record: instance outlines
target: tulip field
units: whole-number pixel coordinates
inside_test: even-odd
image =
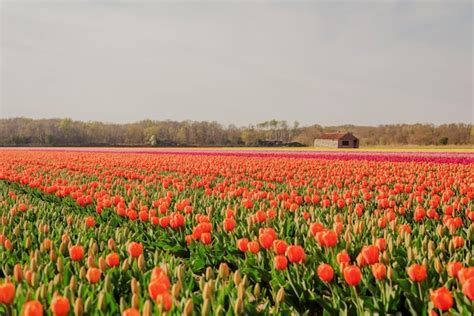
[[[0,149],[0,315],[235,315],[474,315],[474,152],[347,152],[203,150],[80,150]]]

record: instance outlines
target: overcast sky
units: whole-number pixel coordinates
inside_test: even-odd
[[[1,88],[0,117],[18,117],[46,118],[69,117],[75,119],[114,122],[130,122],[148,118],[156,120],[213,120],[226,124],[246,125],[273,118],[306,124],[318,123],[324,125],[351,123],[356,124],[473,122],[473,6],[471,1],[332,1],[296,2],[230,1],[216,2],[93,1],[77,0],[43,1],[1,0]]]

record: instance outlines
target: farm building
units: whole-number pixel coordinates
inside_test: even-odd
[[[324,133],[318,138],[314,140],[314,146],[317,147],[346,148],[359,148],[359,139],[351,133],[345,133],[337,132],[335,133]]]

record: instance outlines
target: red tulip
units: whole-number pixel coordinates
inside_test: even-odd
[[[287,267],[287,260],[285,256],[281,255],[277,255],[276,257],[275,255],[274,262],[275,268],[278,270],[285,270]]]
[[[92,267],[88,269],[86,276],[87,280],[92,284],[96,283],[100,280],[101,274],[101,270],[97,268]]]
[[[421,282],[426,279],[427,275],[426,267],[425,267],[422,265],[416,264],[412,264],[407,270],[407,272],[411,280],[415,282]]]
[[[385,279],[387,270],[384,264],[380,263],[374,263],[376,264],[372,265],[372,273],[376,280],[381,280]]]
[[[34,301],[30,301],[26,302],[23,306],[23,310],[22,315],[25,316],[42,316],[43,314],[43,307],[41,303],[39,301],[35,300]]]
[[[463,283],[462,287],[462,291],[464,295],[470,299],[472,301],[474,301],[474,277],[471,277]]]
[[[362,278],[362,274],[360,270],[357,266],[351,265],[345,268],[343,272],[344,277],[347,283],[351,286],[357,286],[361,280]]]
[[[430,298],[434,306],[439,309],[443,311],[447,311],[448,310],[452,307],[454,302],[453,299],[452,295],[449,290],[445,287],[444,286],[432,292],[431,291]]]
[[[76,246],[71,246],[69,249],[69,253],[71,260],[75,261],[79,261],[83,259],[84,254],[84,250],[82,246],[78,245],[74,245]]]
[[[248,249],[250,252],[255,254],[259,252],[260,248],[259,243],[256,241],[250,241],[252,242],[248,242]]]
[[[4,304],[8,305],[12,304],[15,296],[15,287],[13,283],[7,282],[1,285],[0,286],[0,304]]]
[[[54,315],[57,316],[64,316],[68,315],[70,308],[69,300],[65,297],[60,296],[56,296],[52,299],[51,304],[51,309]]]
[[[130,255],[130,256],[134,257],[138,257],[142,254],[143,250],[143,247],[141,243],[133,242],[131,242],[128,246],[128,251]]]
[[[246,252],[248,248],[248,244],[249,242],[247,238],[242,238],[237,241],[237,246],[240,251],[245,252]]]
[[[322,264],[318,266],[317,271],[318,276],[321,280],[325,282],[329,282],[333,279],[334,273],[334,271],[332,267],[328,264]]]
[[[361,254],[364,260],[364,263],[369,265],[378,262],[379,258],[379,249],[375,246],[371,245],[369,246],[364,246],[361,251]]]
[[[447,272],[450,277],[454,277],[454,278],[458,276],[458,273],[463,267],[462,263],[456,261],[454,262],[449,262],[447,265]]]
[[[287,255],[290,262],[295,263],[300,263],[304,261],[305,257],[304,249],[300,246],[299,246],[292,245],[287,248]]]
[[[109,267],[114,267],[119,265],[120,263],[120,259],[118,254],[114,252],[115,253],[111,253],[106,256],[106,262]]]

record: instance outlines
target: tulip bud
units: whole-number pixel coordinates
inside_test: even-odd
[[[23,272],[20,264],[17,263],[14,267],[14,276],[15,280],[19,283],[22,281],[23,277]]]
[[[73,276],[75,275],[71,276],[69,284],[69,289],[70,287],[71,291],[75,293],[75,292],[77,288],[77,281],[75,276]]]
[[[285,292],[283,287],[280,287],[279,292],[278,290],[277,295],[275,301],[278,306],[281,302],[283,302],[285,296]]]
[[[450,240],[448,244],[448,250],[450,255],[453,255],[455,249],[452,240]]]
[[[30,262],[30,269],[32,272],[36,272],[37,270],[37,264],[35,259],[32,259]]]
[[[203,304],[201,308],[201,315],[203,316],[207,316],[209,312],[209,300],[205,298]]]
[[[53,252],[55,251],[51,249],[49,255],[50,259],[52,262],[56,262],[57,257],[55,252]]]
[[[184,305],[183,315],[186,316],[188,316],[192,315],[194,306],[193,305],[193,300],[189,298]]]
[[[146,300],[143,306],[143,309],[142,316],[152,316],[152,312],[153,308],[150,300]]]
[[[241,281],[240,271],[238,270],[237,270],[234,272],[233,279],[235,286],[238,286]]]
[[[13,233],[15,236],[19,236],[21,229],[19,226],[18,224],[17,227],[16,225],[13,231]]]
[[[437,273],[440,274],[443,272],[443,267],[439,259],[437,258],[435,258],[434,262],[434,266]]]
[[[206,299],[211,299],[212,295],[212,288],[209,283],[205,283],[204,285],[203,294],[203,298]]]
[[[205,283],[204,279],[205,278],[201,277],[198,282],[200,290],[203,291]]]
[[[132,294],[136,294],[139,293],[139,286],[138,281],[134,278],[132,278],[131,283],[131,290]]]
[[[242,284],[244,285],[242,286],[245,286],[247,282],[247,275],[244,275],[244,276],[241,281],[239,285]]]
[[[411,246],[411,235],[406,232],[403,233],[403,234],[405,238],[404,237],[405,247],[407,248]]]
[[[62,274],[58,274],[60,273],[56,274],[53,281],[55,283],[53,284],[57,286],[62,283]]]
[[[108,249],[112,251],[115,251],[116,249],[115,242],[111,237],[108,241],[107,246],[108,244]]]
[[[105,259],[102,257],[100,257],[98,263],[98,265],[101,271],[104,272],[106,271],[107,267]]]
[[[223,279],[226,279],[228,277],[229,273],[229,269],[227,264],[225,263],[221,263],[219,267],[219,277]]]
[[[45,284],[42,284],[39,289],[40,289],[40,296],[42,299],[46,298],[48,288],[47,290],[47,288]]]
[[[85,279],[86,277],[87,272],[85,267],[83,265],[80,269],[79,275],[80,279]]]
[[[392,267],[390,265],[387,270],[387,277],[389,280],[393,280],[394,276],[394,271]]]
[[[61,253],[65,255],[67,251],[67,242],[63,241],[64,242],[61,242],[59,249],[60,253]]]
[[[87,264],[88,268],[93,268],[93,267],[95,268],[96,267],[95,264],[93,255],[89,255],[87,259]]]
[[[388,240],[387,244],[388,248],[390,254],[393,253],[393,248],[394,246],[392,237],[391,236]]]
[[[175,274],[179,281],[182,282],[183,282],[184,276],[184,268],[182,264],[181,264],[175,268]]]
[[[31,277],[31,284],[33,288],[36,288],[38,284],[38,276],[36,272],[32,272]]]
[[[444,235],[444,227],[442,225],[438,225],[436,231],[438,236],[441,237]]]
[[[104,309],[105,305],[105,295],[103,291],[101,291],[98,296],[98,301],[97,306],[98,310],[102,311]]]
[[[238,315],[238,314],[242,313],[243,309],[243,303],[241,299],[239,298],[237,298],[236,302],[235,300],[234,309],[234,314]]]
[[[427,258],[424,258],[422,262],[422,265],[426,268],[428,269],[428,262]]]
[[[244,299],[245,293],[245,286],[244,282],[241,282],[238,287],[238,299],[239,297],[242,301]]]
[[[143,254],[141,254],[138,259],[138,266],[139,270],[143,272],[145,269],[145,260]]]
[[[345,240],[346,244],[350,244],[351,240],[351,236],[350,231],[351,230],[347,229],[344,235],[344,242]]]
[[[122,264],[122,272],[124,272],[128,271],[129,267],[129,264],[128,259],[124,259],[123,263]]]
[[[177,281],[172,287],[172,289],[171,293],[173,297],[177,299],[180,293],[180,291],[182,286],[180,281],[178,279],[178,283]]]
[[[259,299],[258,298],[260,294],[261,289],[260,288],[260,284],[258,283],[256,283],[254,287],[253,293],[255,297],[255,298]]]
[[[139,298],[138,294],[133,294],[132,297],[132,301],[131,303],[132,307],[138,309],[139,307]]]
[[[78,297],[75,302],[74,307],[74,314],[75,316],[79,316],[83,315],[84,309],[82,299],[79,297]]]
[[[29,237],[27,237],[25,244],[25,248],[28,249],[31,247],[31,238]]]
[[[413,256],[413,251],[411,247],[410,246],[407,250],[407,256],[408,262],[409,262],[413,261],[414,255]]]
[[[438,245],[438,250],[442,251],[440,252],[445,252],[446,250],[446,248],[444,240],[442,240]]]
[[[161,269],[162,269],[164,274],[169,275],[169,267],[167,263],[163,263],[162,265],[161,263]]]
[[[211,267],[207,267],[206,272],[206,280],[208,280],[212,278],[213,276],[213,272]]]

